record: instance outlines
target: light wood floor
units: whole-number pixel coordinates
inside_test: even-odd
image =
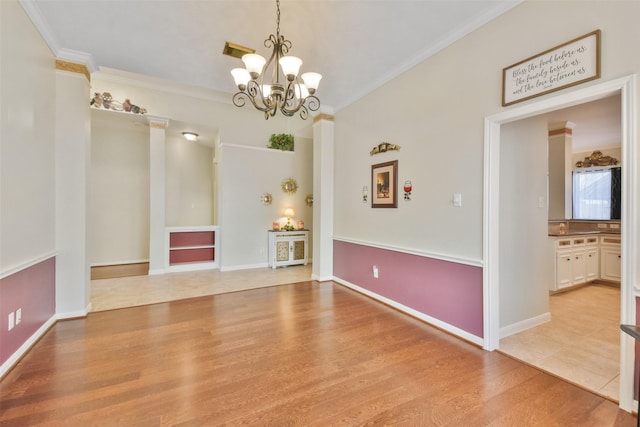
[[[617,402],[619,398],[619,379],[620,323],[620,288],[603,285],[592,285],[551,296],[549,301],[551,321],[523,332],[502,339],[499,345],[500,351],[573,382]]]
[[[502,354],[485,351],[332,282],[307,282],[149,305],[90,313],[87,318],[57,322],[0,383],[0,424],[4,426],[61,425],[68,426],[332,426],[389,425],[416,426],[633,426],[637,418],[619,409],[616,404]]]

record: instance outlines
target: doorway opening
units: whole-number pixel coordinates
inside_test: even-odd
[[[485,118],[485,141],[484,218],[483,223],[484,245],[484,348],[493,350],[499,347],[501,325],[500,320],[500,303],[503,292],[501,281],[501,265],[508,267],[509,260],[500,258],[502,245],[500,209],[501,177],[500,163],[501,149],[501,127],[506,124],[561,109],[608,97],[617,94],[621,94],[622,128],[622,151],[625,162],[622,179],[623,191],[622,197],[623,209],[622,217],[627,219],[622,230],[622,266],[620,323],[635,323],[635,300],[632,284],[636,282],[636,271],[628,260],[637,258],[637,246],[631,238],[636,235],[638,211],[634,195],[634,180],[637,163],[634,146],[636,138],[635,129],[635,75],[620,79],[600,84],[533,103]],[[634,344],[632,339],[623,338],[621,342],[620,359],[620,408],[629,411],[633,409],[633,388]]]

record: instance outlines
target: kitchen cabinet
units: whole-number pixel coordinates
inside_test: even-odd
[[[308,262],[308,230],[299,230],[297,231],[269,231],[268,243],[269,261],[269,267],[274,269],[281,266],[298,265],[306,265]]]
[[[598,259],[599,255],[598,248],[598,236],[569,236],[560,238],[549,238],[553,246],[552,253],[554,253],[554,273],[550,287],[550,291],[557,291],[568,287],[577,285],[598,279]]]
[[[620,246],[621,240],[619,236],[613,236],[603,235],[600,239],[600,279],[619,283],[621,280],[621,250]]]

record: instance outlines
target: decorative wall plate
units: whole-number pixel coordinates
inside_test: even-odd
[[[289,178],[283,181],[281,186],[283,191],[288,194],[291,195],[295,194],[298,188],[298,184],[293,178]]]
[[[261,196],[261,201],[263,205],[268,206],[266,205],[271,205],[272,201],[272,195],[269,193],[263,193]]]
[[[305,202],[307,206],[313,206],[314,199],[312,194],[308,194],[305,199]]]

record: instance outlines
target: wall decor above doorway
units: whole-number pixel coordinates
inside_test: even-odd
[[[503,83],[502,106],[506,106],[592,80],[600,78],[601,74],[600,57],[600,38],[601,32],[599,29],[557,46],[521,61],[503,69]]]

